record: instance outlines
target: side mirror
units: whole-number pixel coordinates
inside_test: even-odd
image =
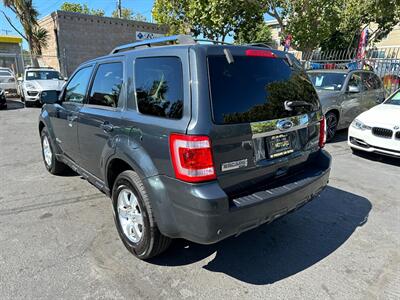
[[[46,104],[53,104],[57,102],[58,102],[59,98],[58,92],[54,90],[55,91],[43,91],[41,94],[40,99],[41,103]]]
[[[358,86],[354,86],[350,85],[349,87],[348,85],[348,92],[351,93],[360,93],[360,88]]]

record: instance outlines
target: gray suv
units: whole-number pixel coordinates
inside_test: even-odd
[[[376,74],[371,71],[363,70],[349,70],[336,69],[332,70],[316,70],[308,71],[309,76],[318,93],[322,105],[322,109],[326,119],[327,125],[327,141],[330,141],[334,136],[337,130],[347,128],[356,117],[363,112],[384,101],[385,97],[385,93],[382,82]]]
[[[331,157],[323,148],[325,140],[325,124],[316,92],[305,72],[293,56],[283,52],[255,46],[243,46],[199,44],[188,36],[174,36],[117,47],[110,55],[83,63],[71,77],[58,98],[49,91],[41,97],[45,104],[40,115],[39,126],[44,164],[51,174],[60,174],[69,166],[112,199],[116,226],[124,244],[137,258],[146,259],[165,251],[173,238],[182,238],[202,244],[210,244],[259,226],[297,209],[318,195],[328,183]]]

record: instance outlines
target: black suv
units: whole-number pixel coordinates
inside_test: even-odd
[[[65,86],[59,98],[49,92],[41,97],[45,104],[40,115],[39,126],[45,166],[53,174],[61,174],[67,165],[112,198],[116,226],[123,243],[137,257],[144,259],[157,255],[168,247],[172,238],[182,238],[202,244],[210,244],[269,222],[300,207],[315,197],[328,184],[331,157],[323,148],[325,141],[325,125],[318,97],[313,86],[298,61],[290,54],[260,46],[244,46],[201,44],[186,36],[174,36],[117,47],[110,55],[86,62],[77,69]]]

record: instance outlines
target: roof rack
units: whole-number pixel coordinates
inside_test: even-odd
[[[119,46],[113,49],[110,54],[114,54],[119,52],[124,51],[132,50],[139,47],[145,47],[143,46],[151,47],[152,45],[161,44],[168,44],[172,43],[179,44],[195,44],[196,42],[191,36],[187,35],[172,35],[174,36],[170,36],[164,37],[151,39],[133,43],[128,44]]]
[[[207,39],[194,39],[195,42],[209,42],[213,44],[219,44],[228,45],[232,45],[234,44],[222,41],[213,40]]]
[[[254,43],[244,44],[244,46],[247,46],[262,47],[270,49],[273,49],[273,47],[265,43],[259,42]]]

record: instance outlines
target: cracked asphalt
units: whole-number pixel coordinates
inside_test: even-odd
[[[346,132],[341,132],[333,143],[326,147],[333,157],[333,167],[329,186],[320,197],[296,212],[260,228],[209,246],[203,246],[177,239],[165,254],[148,262],[139,261],[130,254],[119,240],[113,221],[110,201],[94,187],[73,173],[63,177],[53,176],[46,171],[42,161],[37,126],[38,108],[24,108],[19,101],[9,101],[9,110],[0,111],[0,299],[238,299],[400,299],[400,160],[370,155],[354,156],[346,144]]]

